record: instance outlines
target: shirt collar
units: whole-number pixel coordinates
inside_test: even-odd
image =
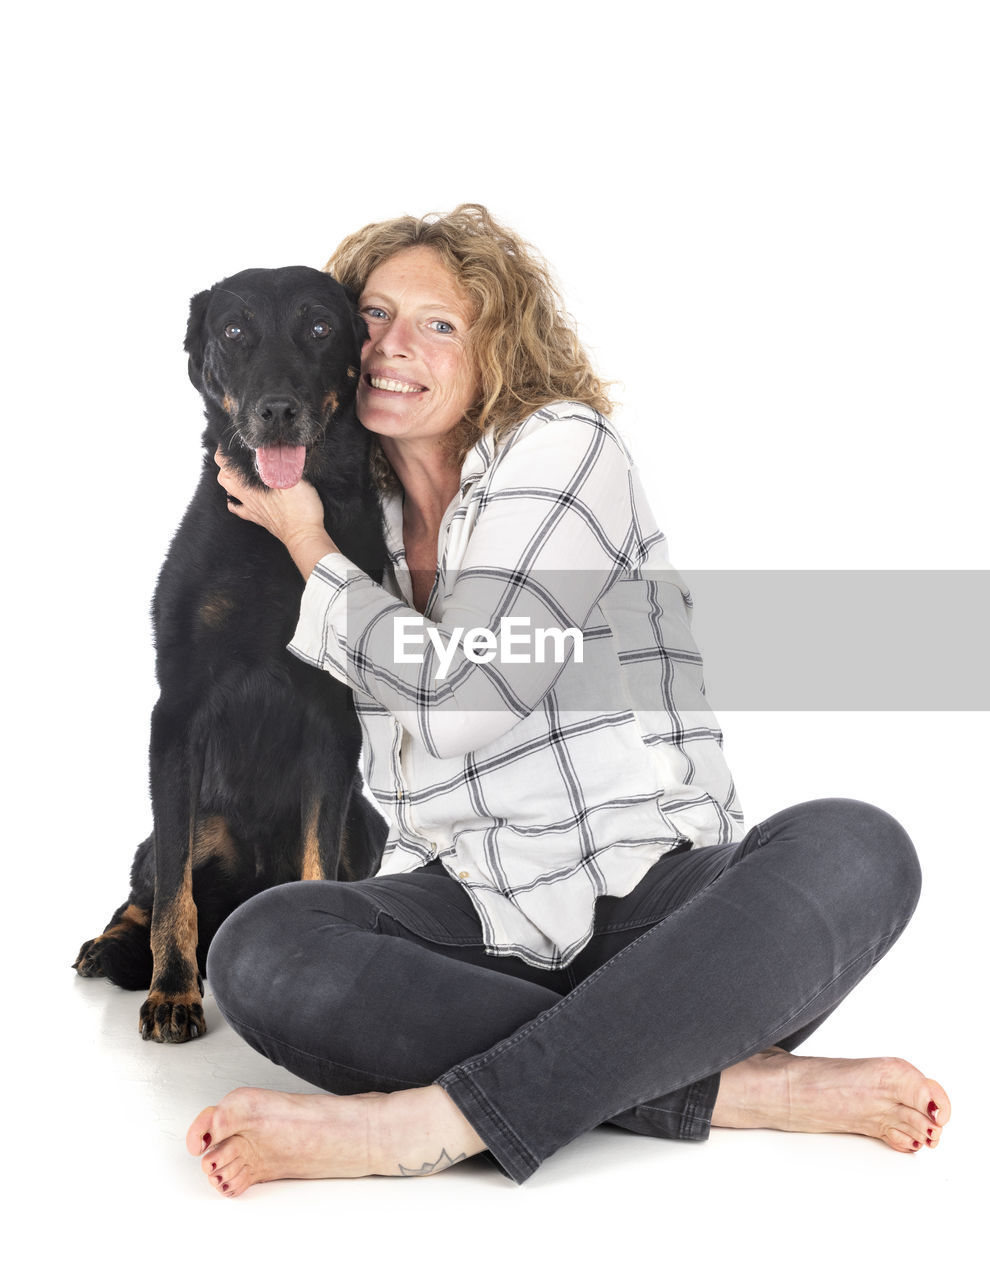
[[[461,469],[460,492],[463,499],[473,484],[481,477],[491,464],[495,453],[494,434],[491,430],[482,435],[466,455]]]

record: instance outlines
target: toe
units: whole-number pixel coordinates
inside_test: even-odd
[[[927,1096],[922,1104],[922,1108],[925,1112],[929,1123],[935,1122],[939,1127],[943,1127],[949,1121],[951,1114],[951,1103],[945,1091],[937,1081],[927,1078],[925,1082]]]
[[[945,1091],[937,1081],[926,1077],[911,1064],[901,1059],[889,1059],[887,1063],[885,1083],[890,1095],[915,1113],[910,1126],[901,1126],[914,1138],[919,1138],[923,1146],[930,1135],[928,1129],[939,1129],[947,1123],[951,1110],[949,1099]]]
[[[208,1177],[220,1175],[224,1177],[242,1165],[244,1161],[244,1142],[240,1137],[234,1136],[210,1147],[201,1160],[201,1168]]]
[[[891,1107],[884,1119],[881,1136],[890,1147],[894,1147],[895,1151],[919,1151],[926,1144],[932,1124],[929,1118],[910,1106],[902,1106]]]
[[[238,1190],[249,1184],[245,1183],[245,1169],[242,1161],[238,1161],[215,1174],[211,1178],[212,1183],[221,1194],[226,1195],[236,1194]]]
[[[246,1168],[241,1168],[238,1172],[225,1179],[226,1188],[222,1193],[229,1197],[233,1197],[242,1194],[253,1182],[249,1172]]]
[[[242,1160],[237,1160],[227,1167],[212,1174],[210,1180],[217,1192],[226,1197],[238,1196],[255,1181],[246,1162]]]
[[[922,1144],[917,1138],[913,1138],[910,1134],[894,1127],[886,1131],[884,1135],[884,1140],[888,1146],[899,1152],[916,1153],[921,1149]]]
[[[887,1129],[883,1136],[883,1141],[896,1151],[901,1152],[913,1153],[921,1149],[921,1142],[902,1130],[894,1129]]]
[[[244,1088],[239,1088],[226,1095],[219,1103],[200,1112],[188,1130],[186,1138],[187,1151],[194,1155],[203,1155],[207,1148],[217,1145],[227,1137],[240,1131],[245,1121],[249,1119],[255,1098],[261,1091]]]
[[[213,1120],[216,1108],[211,1106],[203,1110],[195,1119],[187,1132],[186,1139],[187,1149],[191,1155],[199,1156],[218,1136],[212,1131],[214,1127]]]

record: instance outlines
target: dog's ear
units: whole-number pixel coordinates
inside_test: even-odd
[[[199,293],[191,299],[189,316],[184,344],[184,348],[189,357],[188,366],[189,377],[196,389],[202,393],[204,389],[202,376],[205,353],[205,341],[204,324],[207,307],[213,291],[209,289]]]
[[[361,349],[368,336],[368,330],[365,320],[358,312],[358,295],[353,289],[339,281],[330,273],[329,264],[325,270],[330,277],[345,295],[351,328],[351,335],[356,347],[356,352],[359,357]]]
[[[355,310],[352,314],[352,324],[354,337],[359,355],[364,343],[368,337],[368,329],[365,319]]]
[[[344,289],[347,295],[352,328],[352,333],[359,356],[362,347],[368,336],[368,329],[364,317],[359,314],[357,303],[357,296],[351,289]]]

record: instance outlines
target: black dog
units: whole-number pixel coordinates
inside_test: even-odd
[[[355,418],[353,405],[365,328],[342,287],[325,274],[305,267],[244,271],[193,297],[186,338],[190,378],[207,402],[202,478],[161,569],[153,609],[160,695],[151,720],[150,770],[154,830],[135,853],[129,896],[100,936],[82,945],[75,967],[82,976],[104,975],[127,989],[151,988],[139,1014],[142,1037],[163,1042],[184,1041],[205,1031],[201,997],[206,948],[220,924],[236,906],[265,887],[300,878],[360,879],[379,866],[387,825],[363,796],[357,765],[360,735],[349,692],[341,683],[287,654],[304,583],[283,545],[264,530],[229,513],[213,459],[218,444],[252,484],[286,488],[304,476],[319,490],[332,538],[347,556],[379,581],[385,560],[380,511],[367,466],[370,438]]]

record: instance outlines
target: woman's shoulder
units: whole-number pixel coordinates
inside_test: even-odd
[[[502,433],[495,431],[487,433],[483,440],[486,469],[515,451],[535,452],[543,448],[551,448],[557,451],[570,445],[575,452],[589,450],[612,452],[618,450],[630,465],[632,461],[627,448],[612,422],[592,406],[579,401],[555,401],[539,408]]]
[[[506,431],[488,430],[470,450],[461,469],[461,493],[465,494],[469,485],[479,494],[503,486],[561,485],[584,484],[595,474],[601,484],[626,486],[626,477],[634,464],[613,423],[593,406],[576,401],[556,401],[538,408]]]

